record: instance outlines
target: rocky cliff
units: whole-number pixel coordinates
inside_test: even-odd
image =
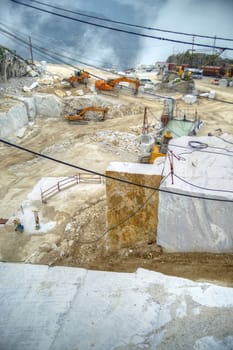
[[[17,77],[21,77],[27,75],[27,74],[31,69],[27,62],[22,58],[20,57],[15,53],[7,49],[0,46],[0,81],[6,81],[10,78]]]

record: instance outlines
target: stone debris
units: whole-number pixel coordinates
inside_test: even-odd
[[[108,147],[112,147],[116,148],[116,146],[118,150],[132,153],[136,153],[138,154],[140,153],[139,142],[138,136],[133,134],[128,133],[109,130],[99,131],[92,139],[93,141],[100,142],[106,146]]]
[[[39,86],[38,82],[34,82],[28,87],[29,86],[24,86],[22,90],[25,92],[30,92],[34,89]]]
[[[210,98],[211,99],[215,99],[216,97],[216,91],[212,90],[211,91],[203,93],[200,93],[199,96],[204,97]]]
[[[63,97],[67,96],[66,92],[65,92],[61,90],[55,90],[54,92],[56,96],[58,96],[60,98],[65,98]]]
[[[51,156],[55,154],[56,153],[62,152],[69,148],[73,143],[73,141],[72,140],[68,140],[61,143],[57,143],[45,148],[40,152],[43,154],[47,154],[45,155]]]
[[[81,96],[85,95],[84,94],[83,90],[79,89],[80,90],[76,90],[76,95]]]
[[[27,66],[26,68],[28,76],[32,77],[36,77],[39,76],[39,73],[33,69],[32,68],[31,66]]]
[[[197,96],[191,95],[192,94],[188,94],[183,96],[183,101],[187,104],[194,104],[197,100]]]

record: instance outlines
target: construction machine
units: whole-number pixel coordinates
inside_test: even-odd
[[[87,112],[92,111],[98,112],[102,112],[102,116],[103,114],[101,121],[103,121],[106,119],[106,115],[108,111],[108,108],[106,108],[90,106],[82,109],[78,109],[76,113],[71,113],[65,117],[68,121],[73,122],[80,122],[85,120],[85,116]],[[87,122],[86,120],[86,122],[85,125]]]
[[[101,80],[96,80],[95,83],[95,89],[98,91],[114,91],[117,85],[122,82],[127,82],[135,85],[135,90],[134,92],[135,96],[138,92],[138,90],[140,85],[140,81],[137,79],[132,79],[124,77],[120,77],[115,79]]]
[[[153,145],[151,150],[149,154],[141,157],[140,160],[141,163],[153,164],[155,160],[156,159],[160,157],[165,157],[167,153],[169,141],[172,139],[172,135],[170,131],[167,131],[164,135],[161,140],[161,144],[157,143]]]
[[[88,79],[90,78],[90,74],[87,72],[83,70],[78,70],[80,71],[75,71],[73,75],[68,78],[65,78],[61,81],[65,82],[69,82],[72,87],[76,87],[77,85],[81,83],[87,85]]]
[[[176,66],[176,69],[177,77],[183,80],[192,80],[192,72],[189,70],[183,65],[179,66]]]

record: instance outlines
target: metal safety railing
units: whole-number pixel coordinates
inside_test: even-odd
[[[67,188],[81,183],[98,184],[104,184],[104,177],[101,176],[88,173],[79,173],[79,174],[69,177],[66,178],[59,181],[54,185],[43,191],[41,188],[41,200],[43,204],[47,203],[47,200],[57,193]]]

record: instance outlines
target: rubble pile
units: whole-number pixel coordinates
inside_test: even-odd
[[[98,132],[94,137],[93,135],[92,140],[95,141],[102,143],[105,147],[112,148],[117,148],[118,151],[124,151],[136,154],[140,154],[139,144],[139,140],[137,135],[132,134],[125,132],[121,132],[110,130],[105,130]]]
[[[143,113],[145,107],[140,104],[135,103],[131,103],[126,105],[123,104],[119,105],[120,104],[114,105],[112,106],[111,111],[108,116],[108,119],[121,118],[122,118],[128,115],[134,115]]]

